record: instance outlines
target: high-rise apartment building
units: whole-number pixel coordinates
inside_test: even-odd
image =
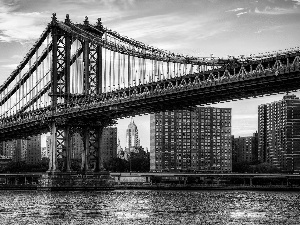
[[[150,117],[150,170],[167,171],[232,171],[231,142],[231,109],[227,108],[199,107],[192,110],[178,110],[153,114]]]
[[[233,142],[232,143],[233,148],[232,152],[233,158],[233,162],[250,162],[257,161],[258,159],[258,134],[257,132],[252,135],[254,136],[242,137],[234,138]]]
[[[3,153],[4,146],[4,142],[0,142],[0,156],[4,156],[4,151]]]
[[[71,139],[71,158],[74,159],[81,159],[82,157],[82,152],[84,148],[84,144],[81,136],[79,133],[74,133]]]
[[[22,149],[21,153],[22,153],[21,157],[22,161],[24,161],[29,164],[36,164],[41,162],[41,135],[35,135],[37,136],[33,136],[26,140],[21,140]]]
[[[3,149],[2,152],[5,157],[10,158],[15,162],[23,161],[27,163],[28,164],[35,164],[40,162],[41,158],[41,135],[36,135],[38,136],[34,136],[27,139],[20,139],[9,141],[2,142]]]
[[[268,162],[282,171],[287,171],[291,172],[300,171],[300,99],[294,95],[286,95],[279,101],[261,105],[258,108],[258,159],[262,162]]]
[[[15,149],[15,141],[4,141],[3,143],[2,141],[3,149],[3,156],[5,156],[7,158],[12,158],[12,157],[14,153],[13,153]]]
[[[47,151],[47,147],[42,147],[41,150],[41,158],[49,158],[48,152]]]
[[[13,141],[14,143],[14,151],[12,153],[12,161],[17,162],[23,161],[22,160],[22,150],[24,149],[22,143],[23,145],[23,141],[22,139],[18,139]]]
[[[117,158],[117,127],[106,127],[108,128],[104,128],[102,133],[100,149],[101,155],[101,161],[102,163],[108,161],[113,158]]]

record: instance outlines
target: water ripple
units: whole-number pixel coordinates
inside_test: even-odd
[[[141,191],[123,191],[83,192],[59,192],[9,191],[0,191],[0,224],[105,224],[111,225],[118,224],[170,224],[174,225],[179,224],[222,224],[226,225],[243,224],[270,224],[274,225],[281,224],[299,224],[300,218],[300,195],[296,192],[266,192],[244,191]]]

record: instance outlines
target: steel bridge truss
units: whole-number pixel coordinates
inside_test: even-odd
[[[31,135],[51,132],[51,153],[49,167],[49,172],[64,171],[72,171],[71,160],[72,149],[71,139],[75,132],[80,134],[84,144],[82,154],[82,171],[101,171],[101,135],[104,127],[115,123],[116,119],[133,115],[150,113],[178,109],[188,109],[197,105],[253,97],[299,89],[300,79],[300,53],[299,48],[279,53],[248,57],[241,57],[224,59],[210,58],[201,58],[185,56],[152,47],[119,34],[104,27],[99,18],[96,25],[91,25],[86,17],[84,24],[75,24],[70,21],[68,14],[64,22],[58,22],[54,13],[52,20],[33,47],[18,67],[0,87],[0,140],[6,140],[18,138],[25,138]]]

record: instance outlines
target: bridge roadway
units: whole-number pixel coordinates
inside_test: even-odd
[[[168,79],[124,89],[117,91],[92,96],[78,95],[69,95],[70,101],[66,104],[61,104],[54,108],[49,107],[43,108],[13,116],[0,120],[0,141],[11,139],[20,138],[49,131],[51,122],[73,125],[82,124],[98,124],[104,126],[114,123],[115,119],[137,115],[177,109],[183,109],[205,104],[227,101],[290,91],[299,89],[300,85],[300,63],[279,68],[269,68],[262,71],[254,71],[243,74],[240,73],[234,76],[225,76],[225,72],[222,77],[210,79],[209,75],[222,72],[222,70],[216,70],[202,74],[194,74]],[[274,64],[277,59],[274,59],[272,63]]]

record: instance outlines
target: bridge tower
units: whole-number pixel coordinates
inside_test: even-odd
[[[102,48],[99,44],[92,43],[87,39],[80,39],[65,31],[59,28],[55,14],[53,14],[51,25],[51,32],[53,45],[52,54],[51,87],[51,107],[57,111],[60,103],[71,104],[74,97],[70,91],[70,82],[71,63],[73,59],[71,57],[71,47],[74,42],[80,42],[83,62],[83,86],[82,93],[76,96],[84,101],[88,98],[102,93]],[[100,155],[101,136],[103,129],[108,123],[104,122],[101,118],[91,118],[87,117],[79,120],[75,118],[65,119],[58,117],[53,118],[49,125],[51,136],[51,149],[49,167],[48,172],[52,173],[59,172],[71,172],[71,139],[74,133],[78,132],[82,138],[84,144],[84,148],[82,152],[82,160],[81,171],[86,172],[91,171],[96,172],[101,170],[100,160],[101,154]],[[96,27],[99,32],[95,34],[101,38],[103,29],[101,19],[98,19]],[[89,30],[89,22],[87,16],[82,27],[85,30]],[[69,15],[66,15],[65,24],[70,24]]]

